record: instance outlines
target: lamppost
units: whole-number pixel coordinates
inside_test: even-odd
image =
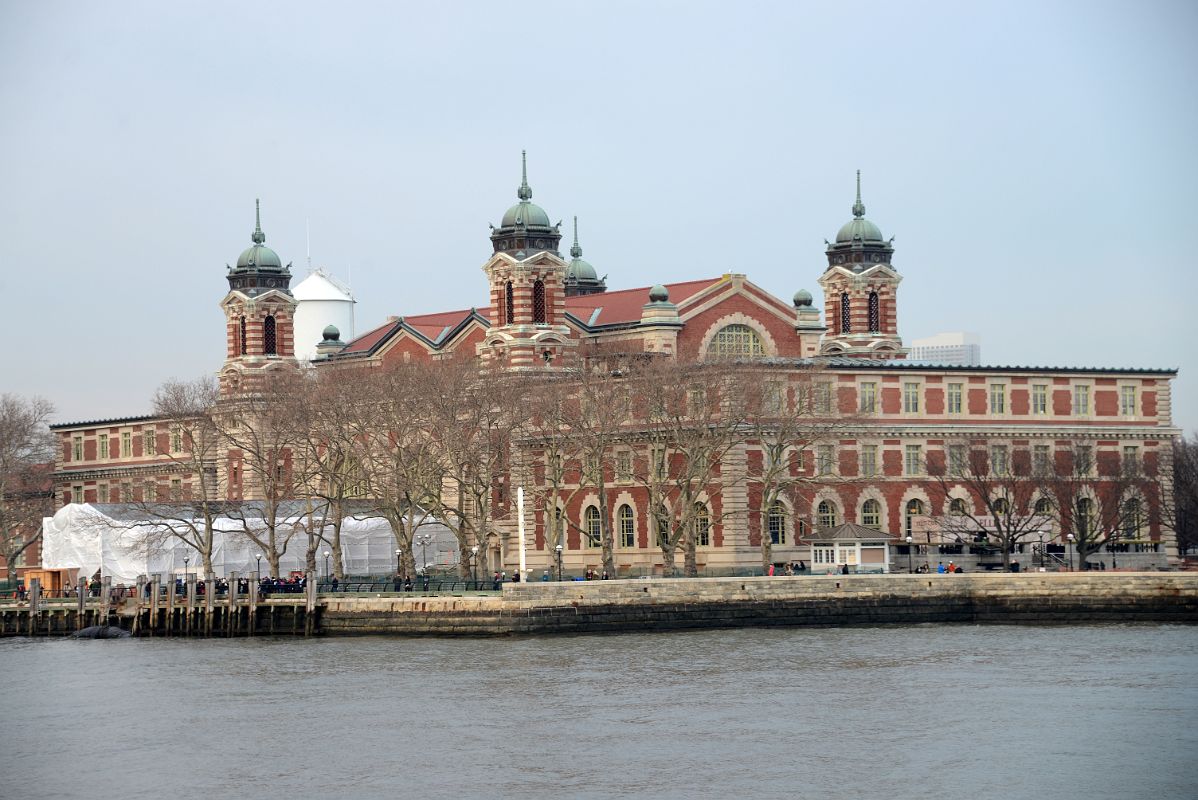
[[[471,567],[474,585],[474,587],[477,591],[478,586],[477,567],[477,556],[479,549],[478,545],[472,546],[470,551],[471,557]]]
[[[1069,571],[1073,571],[1073,545],[1075,538],[1074,533],[1069,533],[1067,537],[1069,548]]]
[[[325,564],[325,573],[326,583],[328,583],[330,579],[329,562],[330,555],[330,551],[326,550],[323,553]]]
[[[422,547],[422,562],[424,565],[424,571],[426,579],[429,565],[427,558],[427,546],[432,543],[433,539],[432,535],[427,533],[416,536],[416,542]]]
[[[559,544],[555,547],[558,571],[558,582],[561,582],[563,578],[562,559],[563,547]]]
[[[189,574],[189,562],[190,558],[189,554],[185,554],[184,558],[185,566],[185,570],[184,583],[186,584]]]
[[[913,573],[913,538],[910,534],[906,536],[906,541],[908,549],[909,563],[909,573]]]
[[[261,562],[262,555],[259,553],[255,555],[257,563],[257,573],[261,579],[260,561]]]
[[[1046,562],[1045,557],[1046,555],[1045,550],[1044,535],[1042,531],[1039,535],[1040,568],[1045,567]]]
[[[395,551],[397,567],[396,574],[402,578],[402,564],[401,559],[402,553],[402,549],[398,548]]]

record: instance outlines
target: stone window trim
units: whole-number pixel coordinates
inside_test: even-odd
[[[699,343],[698,352],[706,355],[717,334],[725,328],[731,325],[743,325],[751,329],[757,336],[761,344],[764,357],[776,357],[778,353],[778,348],[774,339],[767,329],[756,319],[742,313],[738,312],[720,317],[707,328]]]

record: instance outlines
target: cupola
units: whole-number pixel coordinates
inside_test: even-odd
[[[560,240],[560,222],[551,225],[547,213],[540,207],[531,202],[532,192],[527,180],[526,152],[522,150],[522,181],[517,192],[519,202],[505,212],[498,227],[492,226],[491,239],[496,253],[504,252],[521,259],[537,252],[546,251],[557,254]]]

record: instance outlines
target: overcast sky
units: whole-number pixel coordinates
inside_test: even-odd
[[[0,1],[0,290],[4,311],[0,390],[50,398],[61,421],[144,414],[159,382],[215,372],[223,359],[225,268],[249,242],[257,196],[268,244],[305,276],[305,224],[310,221],[312,262],[353,283],[359,333],[393,315],[485,306],[488,229],[516,199],[521,148],[527,148],[533,199],[556,221],[578,214],[585,256],[615,289],[739,272],[785,299],[804,287],[817,296],[825,243],[850,216],[855,170],[862,169],[867,216],[895,240],[900,332],[906,341],[955,329],[980,333],[984,362],[998,364],[1176,367],[1174,421],[1198,430],[1198,364],[1194,299],[1198,169],[1198,3],[1182,2],[812,3],[591,2],[449,3],[65,3]]]

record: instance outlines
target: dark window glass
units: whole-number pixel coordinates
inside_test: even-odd
[[[276,322],[274,316],[267,316],[264,321],[264,353],[267,355],[277,355],[276,327]]]
[[[533,286],[533,323],[546,323],[546,304],[544,283],[538,279]]]
[[[851,312],[849,296],[847,293],[842,293],[840,299],[841,333],[847,333],[851,332]]]
[[[879,297],[876,292],[872,292],[869,297],[869,304],[868,308],[869,316],[869,328],[871,333],[876,333],[880,332],[880,316]]]

